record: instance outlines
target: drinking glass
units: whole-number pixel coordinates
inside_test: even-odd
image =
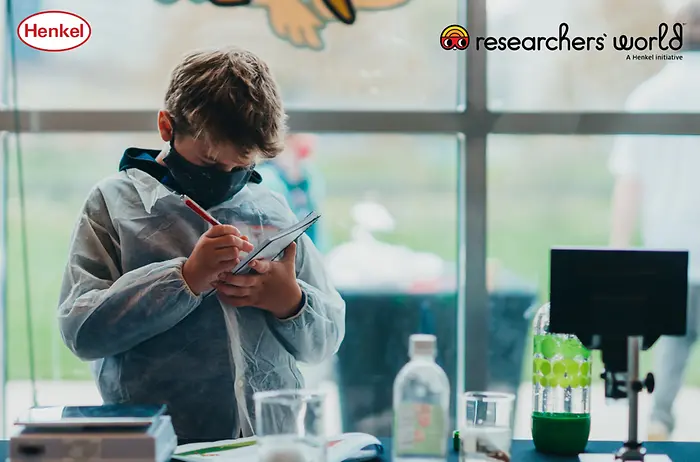
[[[515,396],[507,393],[483,392],[469,392],[460,396],[458,414],[460,443],[460,462],[480,461],[497,462],[510,462],[510,457],[514,418],[514,406]]]
[[[260,462],[326,462],[326,427],[324,417],[325,394],[314,390],[284,390],[260,392],[254,394],[256,422],[256,433]]]

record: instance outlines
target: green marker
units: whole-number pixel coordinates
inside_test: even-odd
[[[184,453],[178,453],[174,455],[179,456],[202,455],[216,452],[220,452],[255,445],[257,441],[246,441],[244,442],[233,443],[229,444],[220,446],[204,448],[196,450],[189,451]]]

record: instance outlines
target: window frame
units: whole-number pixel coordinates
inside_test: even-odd
[[[527,135],[603,135],[626,134],[671,135],[700,135],[700,114],[597,112],[514,112],[492,111],[488,110],[487,53],[477,51],[472,47],[460,56],[458,83],[464,104],[457,104],[454,111],[335,111],[289,110],[289,122],[291,131],[322,133],[377,133],[448,134],[457,135],[459,142],[459,163],[458,234],[460,239],[458,260],[459,288],[458,305],[458,393],[469,390],[485,390],[488,384],[489,310],[486,282],[487,192],[486,175],[487,137],[492,134]],[[4,177],[2,191],[6,195],[7,181],[8,133],[125,132],[152,131],[155,127],[154,113],[158,109],[129,111],[115,110],[23,110],[15,112],[12,107],[2,107],[0,111],[0,130],[5,148],[3,165]],[[464,24],[473,36],[485,36],[487,19],[486,0],[458,0],[460,9],[457,23]],[[0,366],[0,407],[5,415],[5,390],[7,354],[6,313],[4,302],[0,312],[1,357],[3,362]],[[0,255],[0,292],[5,290],[6,260]],[[7,236],[3,230],[0,237],[5,248]],[[4,431],[5,418],[0,423]]]

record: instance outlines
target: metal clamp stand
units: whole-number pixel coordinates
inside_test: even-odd
[[[641,337],[628,337],[628,363],[627,386],[629,408],[628,411],[628,439],[615,455],[615,460],[626,461],[634,461],[636,462],[645,460],[646,450],[638,439],[638,396],[640,392],[646,388],[649,393],[653,392],[655,383],[653,375],[649,373],[643,383],[639,378],[639,357]]]

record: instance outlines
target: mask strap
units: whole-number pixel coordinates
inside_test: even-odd
[[[172,133],[171,134],[171,139],[169,142],[169,144],[172,150],[175,150],[175,146],[174,146],[176,127],[175,129],[175,124],[174,120],[170,119]]]

